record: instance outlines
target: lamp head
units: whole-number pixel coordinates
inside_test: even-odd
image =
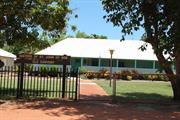
[[[115,50],[111,49],[109,50],[111,55],[112,55],[114,51]]]

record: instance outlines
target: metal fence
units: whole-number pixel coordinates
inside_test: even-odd
[[[0,69],[0,96],[3,97],[15,97],[19,98],[23,97],[24,98],[28,97],[27,98],[31,97],[36,98],[40,97],[45,98],[60,98],[73,100],[77,100],[79,95],[78,89],[79,85],[79,74],[77,70],[70,70],[54,67],[33,67],[33,68],[27,65],[17,65],[19,66],[8,67],[6,66]]]

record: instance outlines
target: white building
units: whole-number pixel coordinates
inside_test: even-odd
[[[103,68],[105,68],[109,69],[110,64],[110,54],[109,50],[112,49],[114,50],[113,57],[113,71],[128,70],[135,69],[139,71],[141,73],[153,73],[157,70],[158,66],[157,59],[150,44],[147,44],[147,50],[142,52],[139,48],[146,42],[135,40],[127,40],[120,42],[120,40],[98,39],[86,39],[72,38],[68,38],[66,39],[61,41],[35,54],[42,55],[63,55],[65,54],[71,56],[71,67],[83,67],[88,70],[93,71],[97,71]]]
[[[16,58],[16,56],[15,55],[4,50],[0,49],[0,61],[4,63],[4,66],[13,66],[14,65],[14,61]]]

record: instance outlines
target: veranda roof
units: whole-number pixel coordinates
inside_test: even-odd
[[[147,50],[143,51],[142,51],[139,49],[145,42],[137,40],[128,40],[122,41],[118,40],[102,39],[94,39],[74,38],[68,38],[66,39],[61,41],[47,48],[36,53],[36,54],[43,55],[64,55],[64,54],[68,55],[72,57],[76,57],[95,58],[110,58],[110,54],[109,50],[112,49],[114,50],[113,57],[113,59],[122,59],[149,60],[157,60],[157,59],[150,44],[147,44]]]
[[[15,60],[16,56],[15,55],[2,49],[0,49],[0,56],[5,57],[14,58]]]

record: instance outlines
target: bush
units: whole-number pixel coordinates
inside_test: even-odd
[[[85,76],[87,77],[85,78],[92,79],[97,78],[97,73],[95,72],[87,72]]]
[[[103,68],[101,69],[100,69],[97,75],[98,78],[108,78],[109,77],[108,73],[109,75],[109,71],[107,69]]]
[[[140,75],[138,71],[136,70],[131,70],[132,79],[139,79],[140,77]]]
[[[47,67],[45,66],[41,66],[40,69],[40,75],[41,77],[45,77],[49,75],[48,74]]]
[[[127,80],[130,80],[128,81],[132,80],[133,77],[129,75],[127,76]]]
[[[121,73],[120,72],[116,72],[113,74],[113,78],[116,79],[121,79]]]
[[[80,75],[81,74],[85,74],[87,71],[87,69],[83,67],[80,67],[79,70]]]
[[[127,80],[127,76],[131,76],[131,72],[127,70],[122,70],[120,74],[121,74],[121,79],[126,80]]]
[[[148,80],[157,81],[168,81],[168,79],[166,75],[164,74],[144,74],[142,75],[144,78],[144,80]]]
[[[54,66],[50,67],[49,71],[47,71],[47,75],[51,77],[57,77],[58,75],[58,67]]]

